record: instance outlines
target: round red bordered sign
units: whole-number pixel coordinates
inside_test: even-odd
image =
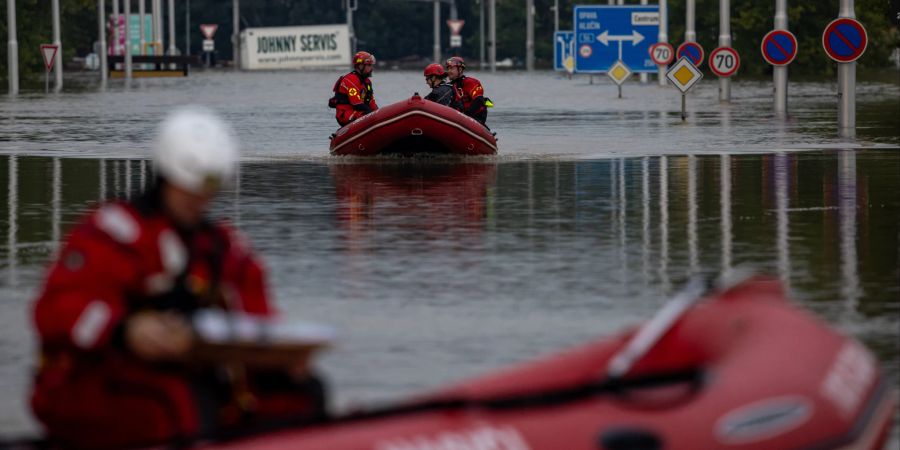
[[[791,63],[797,55],[798,47],[796,37],[790,32],[786,30],[772,30],[763,37],[761,44],[761,51],[764,58],[769,64],[777,66],[783,66]]]
[[[653,62],[658,65],[668,65],[674,60],[675,52],[673,46],[667,43],[659,42],[649,46],[649,54]]]
[[[704,50],[697,42],[683,42],[678,48],[675,55],[679,58],[686,57],[694,66],[699,68],[702,64],[704,59]]]
[[[579,49],[579,53],[583,58],[587,58],[591,56],[592,54],[592,50],[591,46],[587,44],[583,44]]]
[[[828,56],[835,61],[845,63],[855,61],[865,52],[868,40],[866,31],[862,24],[856,20],[851,18],[840,18],[831,22],[826,28],[823,34],[822,40],[823,46]]]
[[[719,77],[729,77],[734,75],[740,66],[740,58],[738,53],[735,49],[728,47],[718,47],[711,52],[710,54],[708,63],[712,72]]]

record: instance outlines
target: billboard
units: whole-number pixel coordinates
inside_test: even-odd
[[[240,33],[241,68],[246,70],[263,69],[292,69],[308,67],[337,66],[349,66],[351,57],[350,52],[349,32],[346,24],[287,27],[249,28]]]

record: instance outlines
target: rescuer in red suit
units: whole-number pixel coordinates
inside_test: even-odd
[[[371,80],[371,76],[375,62],[375,57],[368,52],[360,51],[353,56],[353,71],[339,78],[333,88],[334,95],[329,101],[329,106],[336,109],[336,120],[340,126],[344,126],[365,115],[378,109],[374,96]]]
[[[285,370],[260,370],[237,364],[204,366],[189,359],[194,339],[189,316],[200,308],[218,308],[266,318],[275,314],[267,293],[262,266],[239,233],[226,224],[208,220],[205,215],[219,186],[233,177],[237,162],[237,144],[229,127],[205,108],[184,108],[164,120],[156,137],[154,163],[157,179],[151,190],[131,202],[115,201],[100,206],[73,229],[52,267],[34,308],[34,318],[40,341],[40,359],[31,400],[34,413],[44,425],[50,442],[61,447],[90,448],[124,447],[179,441],[276,419],[319,418],[325,413],[323,387],[307,370],[306,363]]]
[[[492,102],[488,98],[484,96],[484,90],[480,81],[472,77],[465,76],[464,73],[466,66],[462,57],[454,56],[447,60],[445,64],[450,81],[456,93],[456,100],[461,103],[462,107],[461,111],[467,115],[477,120],[486,126],[487,108],[493,106]]]

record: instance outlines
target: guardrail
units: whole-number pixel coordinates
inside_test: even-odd
[[[159,77],[188,76],[191,65],[200,66],[200,61],[198,57],[193,55],[189,56],[164,56],[142,55],[134,55],[132,58],[132,64],[154,64],[154,70],[133,70],[133,77]],[[108,70],[111,78],[124,78],[125,74],[124,67],[124,56],[119,55],[107,57]],[[121,65],[123,70],[117,70],[116,65]]]

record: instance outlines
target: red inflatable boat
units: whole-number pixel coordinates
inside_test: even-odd
[[[487,128],[477,121],[454,109],[423,99],[415,94],[410,99],[392,104],[377,110],[339,129],[331,139],[330,151],[334,155],[370,156],[380,154],[404,154],[429,153],[471,155],[492,155],[497,153],[497,142],[495,136]]]
[[[895,386],[883,376],[873,355],[858,342],[836,332],[812,316],[788,304],[779,282],[758,278],[711,295],[699,303],[685,303],[686,293],[670,301],[657,317],[635,330],[480,379],[471,380],[397,407],[363,413],[304,428],[283,429],[228,442],[208,443],[215,448],[338,450],[608,450],[636,449],[697,450],[726,449],[877,449],[883,447],[896,407]]]

